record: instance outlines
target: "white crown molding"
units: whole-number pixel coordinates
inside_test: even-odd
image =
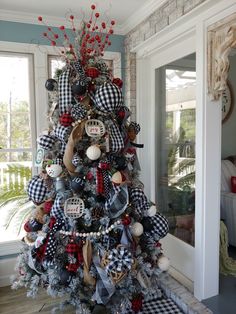
[[[8,21],[12,22],[25,23],[30,24],[43,25],[42,23],[38,21],[38,15],[36,14],[23,12],[8,10],[0,10],[0,20]],[[70,22],[65,18],[67,17],[59,17],[53,16],[43,15],[43,19],[45,20],[47,25],[52,26],[58,27],[62,25],[66,25],[64,26],[70,28]],[[120,25],[116,25],[115,29],[114,30],[115,34],[124,35],[121,31],[122,27]]]
[[[117,25],[114,30],[116,34],[125,35],[134,28],[140,23],[157,9],[163,5],[167,0],[150,0],[140,8],[131,15],[123,24]],[[23,23],[42,25],[42,23],[38,21],[38,15],[36,14],[24,12],[9,10],[0,10],[0,20]],[[42,16],[49,26],[57,26],[64,25],[70,27],[70,22],[64,17],[59,17],[47,15]]]
[[[159,8],[165,3],[168,1],[166,0],[150,0],[149,2],[145,4],[131,15],[121,26],[121,33],[125,35],[133,29]]]

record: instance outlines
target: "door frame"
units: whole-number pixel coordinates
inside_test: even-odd
[[[234,0],[226,0],[222,1],[208,1],[193,12],[181,18],[160,32],[136,47],[131,51],[136,53],[137,66],[136,71],[137,81],[136,86],[137,96],[137,121],[143,126],[137,141],[145,144],[145,148],[138,152],[142,170],[141,179],[145,185],[146,193],[154,201],[156,186],[154,172],[156,166],[155,147],[155,69],[196,51],[196,71],[197,75],[196,98],[197,103],[196,114],[196,199],[195,222],[195,247],[193,248],[169,234],[163,242],[164,254],[168,249],[170,253],[176,244],[183,249],[184,255],[179,254],[183,265],[172,260],[173,275],[186,284],[193,285],[194,294],[197,299],[202,300],[217,295],[219,291],[219,236],[220,214],[220,175],[221,153],[221,109],[219,100],[212,100],[208,94],[207,83],[207,30],[210,25],[231,14],[236,11],[236,5]],[[188,269],[182,266],[186,264]],[[174,254],[174,259],[178,259]]]

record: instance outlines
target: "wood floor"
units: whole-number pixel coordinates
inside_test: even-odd
[[[28,298],[26,295],[26,289],[13,290],[9,287],[0,287],[0,314],[32,314],[36,313],[51,314],[51,310],[60,303],[61,299],[59,298],[52,298],[47,295],[45,291],[41,290],[36,299]],[[71,314],[75,314],[75,309],[72,307],[68,307],[63,313]]]

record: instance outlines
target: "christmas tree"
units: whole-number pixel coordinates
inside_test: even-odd
[[[44,35],[59,50],[66,65],[57,73],[56,77],[47,80],[45,86],[49,93],[48,130],[37,139],[39,147],[36,161],[39,166],[39,173],[30,180],[27,190],[29,198],[34,204],[34,209],[24,226],[27,233],[23,240],[24,244],[17,263],[18,274],[13,284],[13,288],[24,286],[28,287],[28,296],[36,296],[39,287],[44,287],[51,296],[68,296],[68,302],[74,305],[79,313],[136,313],[142,310],[143,300],[158,292],[156,280],[160,272],[168,268],[168,260],[163,254],[159,240],[168,233],[168,224],[166,218],[157,212],[156,206],[145,197],[143,184],[139,180],[139,164],[136,151],[144,146],[135,142],[136,135],[140,132],[139,124],[130,120],[130,110],[124,104],[122,93],[122,80],[114,77],[103,59],[104,51],[111,43],[109,37],[113,32],[114,20],[109,23],[99,22],[99,14],[92,4],[90,20],[82,22],[80,29],[75,29],[74,16],[70,16],[71,28],[74,38],[72,42],[63,25],[58,30],[60,35],[48,27]],[[41,16],[38,20],[44,23]]]

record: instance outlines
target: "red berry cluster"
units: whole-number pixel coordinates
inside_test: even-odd
[[[69,20],[70,20],[72,33],[74,37],[74,43],[78,35],[80,38],[80,46],[78,51],[75,44],[71,43],[70,38],[66,31],[64,24],[58,28],[60,35],[51,28],[46,25],[43,20],[42,16],[38,16],[38,21],[44,24],[47,28],[47,32],[43,32],[43,36],[49,40],[52,46],[63,47],[63,49],[59,51],[64,54],[69,52],[73,59],[76,60],[80,58],[85,65],[88,58],[92,56],[97,57],[102,57],[106,48],[112,44],[109,38],[113,33],[113,26],[115,25],[115,21],[113,19],[108,25],[105,21],[99,22],[100,13],[95,11],[96,7],[93,3],[91,6],[91,15],[89,21],[83,20],[82,23],[82,29],[76,29],[74,21],[74,15],[70,15]]]

